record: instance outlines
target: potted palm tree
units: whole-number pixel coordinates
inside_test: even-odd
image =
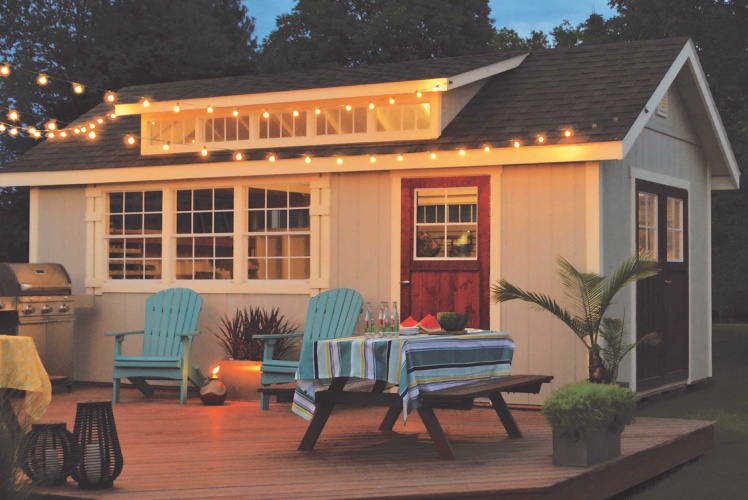
[[[625,355],[641,343],[655,343],[660,340],[656,332],[651,332],[636,342],[626,342],[625,321],[620,318],[606,318],[605,314],[617,293],[628,285],[656,274],[660,271],[657,262],[634,256],[623,261],[617,269],[608,277],[595,273],[582,273],[561,256],[557,260],[557,272],[566,290],[566,294],[572,306],[571,310],[563,308],[552,298],[545,294],[526,291],[502,279],[492,286],[492,300],[497,303],[518,300],[530,303],[538,308],[549,312],[565,323],[584,344],[588,352],[588,379],[592,382],[613,383],[617,380],[618,368]]]
[[[215,336],[227,359],[218,363],[220,370],[218,375],[227,388],[227,400],[259,400],[257,390],[260,386],[261,365],[264,348],[264,341],[256,337],[260,335],[268,335],[294,333],[300,328],[298,324],[285,318],[277,307],[267,310],[261,307],[238,309],[231,315],[227,314],[220,319],[217,331],[210,330]],[[274,359],[284,359],[294,348],[293,339],[278,339],[274,345]]]

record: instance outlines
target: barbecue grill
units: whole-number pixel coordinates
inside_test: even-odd
[[[73,358],[74,300],[71,294],[71,282],[68,274],[62,265],[50,263],[0,263],[0,334],[26,336],[33,339],[42,362],[51,379],[58,381],[65,378],[73,380]]]

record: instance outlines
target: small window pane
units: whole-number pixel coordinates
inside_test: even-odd
[[[238,126],[238,140],[249,140],[249,116],[240,116]]]
[[[478,192],[476,186],[467,188],[432,188],[416,190],[415,224],[414,253],[416,259],[477,259],[477,198]]]
[[[144,207],[146,212],[162,212],[162,192],[158,191],[150,191],[145,193],[144,200]]]
[[[226,136],[226,141],[233,141],[237,140],[238,118],[233,116],[226,119],[226,128],[225,132]]]
[[[658,254],[657,235],[658,231],[657,222],[657,195],[641,192],[638,195],[638,213],[637,217],[638,223],[638,237],[639,235],[638,250],[639,254],[644,258],[654,260],[658,260]]]

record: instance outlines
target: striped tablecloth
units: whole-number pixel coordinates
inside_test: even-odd
[[[408,413],[419,406],[418,392],[454,386],[480,379],[510,375],[514,345],[513,341],[507,333],[488,331],[478,331],[462,335],[422,335],[367,339],[360,337],[316,341],[305,343],[302,347],[292,411],[309,421],[314,412],[315,391],[326,389],[334,377],[351,377],[344,390],[365,390],[373,385],[375,380],[383,380],[398,387],[398,393],[403,399],[405,420]]]

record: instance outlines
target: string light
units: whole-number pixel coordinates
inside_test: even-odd
[[[37,84],[41,86],[44,86],[48,84],[48,77],[44,74],[42,73],[38,75],[37,80]]]
[[[459,151],[459,155],[464,157],[466,155],[466,151],[464,149],[460,149]]]
[[[398,154],[397,159],[397,161],[402,162],[404,158],[402,154]]]
[[[537,138],[537,142],[542,144],[543,143],[545,142],[545,137],[543,135],[539,135]]]
[[[294,117],[298,117],[299,115],[299,111],[295,109],[294,109],[292,113]]]
[[[352,110],[352,106],[350,105],[346,105],[345,107],[346,111],[350,111]]]
[[[6,130],[6,125],[4,123],[0,123],[0,133],[5,132]]]
[[[310,156],[306,156],[304,160],[306,164],[310,164],[311,162],[312,161]]]
[[[265,111],[262,115],[265,119],[269,118],[269,112]]]
[[[483,150],[485,153],[489,153],[490,152],[490,148],[487,144],[483,149]]]
[[[84,92],[85,88],[84,86],[78,83],[73,83],[72,86],[74,93],[78,94],[82,94]]]
[[[343,161],[342,157],[337,157],[336,162],[338,165],[342,165]]]
[[[176,113],[178,113],[182,110],[177,102],[173,108],[173,111]]]
[[[276,156],[272,154],[268,157],[268,161],[271,163],[274,163],[276,160]]]
[[[417,91],[416,94],[417,98],[421,99],[420,98],[422,97],[422,93],[421,91]]]
[[[389,104],[393,105],[397,101],[395,101],[394,97],[390,97],[389,102]]]
[[[114,92],[109,91],[105,93],[104,98],[105,102],[113,103],[116,99],[116,96]]]
[[[111,112],[113,113],[109,114],[109,118],[112,119],[116,119],[117,117],[116,113],[115,112]]]
[[[60,131],[60,137],[62,138],[66,138],[68,135],[66,131],[65,130],[61,130],[63,131]]]
[[[11,109],[7,115],[8,119],[12,121],[17,121],[20,117],[19,113],[15,110],[13,110]]]
[[[14,136],[18,135],[18,129],[14,127],[9,130],[9,134],[12,136]]]
[[[131,136],[127,136],[126,141],[128,145],[134,145],[136,142],[136,140],[134,136],[130,135]],[[78,129],[76,127],[75,132],[76,133],[78,133]]]
[[[513,147],[515,148],[519,148],[521,145],[520,141],[516,140],[514,141],[513,142]]]
[[[572,132],[571,129],[564,129],[563,135],[568,138],[572,136]]]
[[[237,117],[239,114],[238,110],[235,107],[232,112],[232,116]]]
[[[96,120],[98,124],[103,124],[104,122],[105,121],[101,118],[99,118]]]
[[[373,102],[370,102],[369,105],[369,109],[375,109],[376,106],[375,105]]]
[[[163,150],[168,151],[170,148],[170,144],[171,143],[167,142],[166,143],[162,145]]]
[[[208,151],[206,146],[204,146],[200,152],[201,156],[206,157],[208,155]]]
[[[10,75],[11,71],[10,66],[8,63],[4,63],[0,68],[0,74],[4,77],[6,77]]]
[[[315,108],[315,115],[317,115],[321,114],[321,110],[319,108]]]
[[[92,122],[93,123],[89,123],[89,127],[90,129],[94,129],[96,128],[96,124]]]
[[[234,156],[235,160],[239,161],[243,159],[243,156],[241,152],[236,152]]]
[[[53,139],[55,136],[54,132],[48,132],[46,135],[47,138]]]
[[[376,161],[376,157],[372,155],[371,157],[370,155],[370,161],[371,163],[375,163]]]
[[[212,114],[214,112],[214,108],[213,107],[209,105],[207,108],[207,112],[210,114]]]
[[[437,158],[437,154],[433,152],[431,153],[430,154],[430,159],[435,160]]]
[[[148,99],[144,99],[142,102],[142,105],[145,107],[149,107],[150,105],[150,101]]]
[[[54,120],[50,120],[45,124],[45,128],[50,131],[52,131],[56,129],[57,127],[56,123]]]
[[[88,133],[88,137],[91,139],[95,139],[96,137],[96,132],[92,130]]]

